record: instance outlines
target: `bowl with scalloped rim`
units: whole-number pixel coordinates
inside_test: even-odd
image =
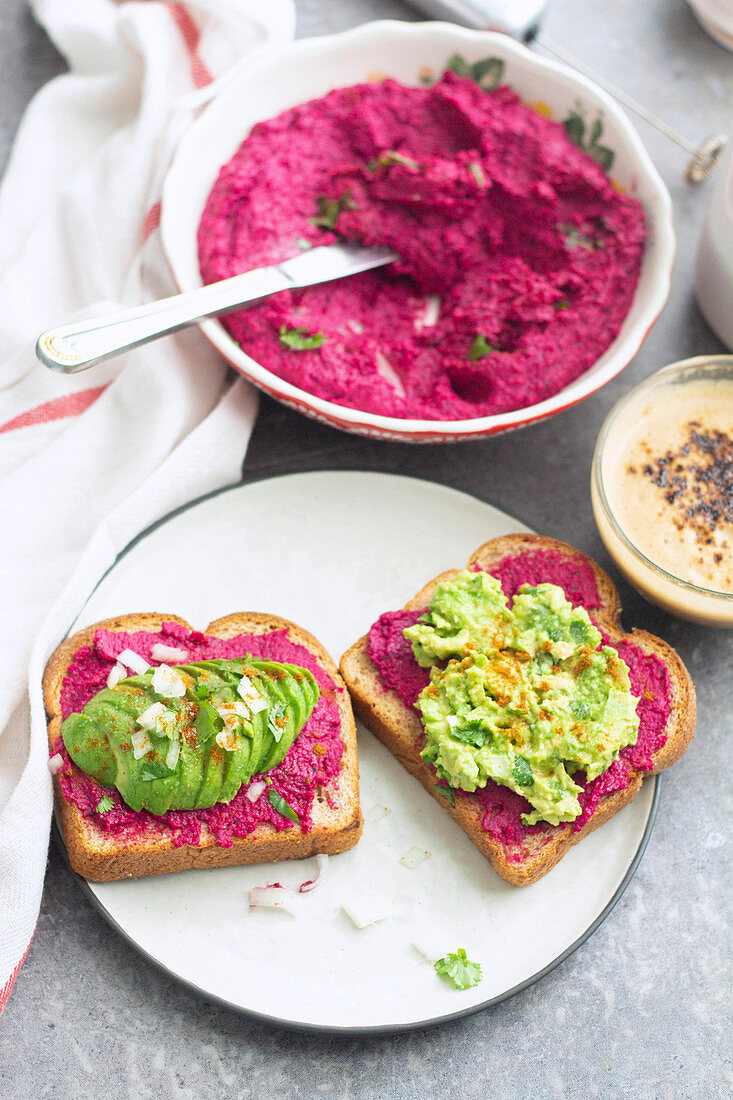
[[[163,244],[176,281],[183,291],[201,286],[196,232],[209,194],[221,167],[231,158],[254,125],[300,103],[322,96],[332,89],[389,77],[416,87],[442,72],[457,54],[467,69],[482,72],[488,59],[500,59],[503,79],[526,104],[565,127],[570,137],[592,154],[596,148],[603,158],[597,157],[617,188],[637,198],[644,209],[647,235],[639,279],[630,309],[615,340],[587,371],[547,400],[511,412],[454,421],[405,419],[360,411],[317,397],[278,377],[246,354],[217,319],[202,322],[201,331],[236,370],[275,399],[307,416],[349,432],[387,440],[434,443],[476,439],[516,429],[558,413],[595,392],[624,368],[635,354],[664,305],[668,295],[675,248],[670,197],[632,125],[614,100],[583,76],[555,62],[541,58],[505,35],[470,30],[449,24],[376,21],[339,34],[301,40],[277,46],[242,64],[183,138],[164,183],[161,222]]]

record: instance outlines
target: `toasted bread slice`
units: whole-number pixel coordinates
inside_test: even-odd
[[[482,826],[485,809],[474,796],[459,797],[454,808],[436,789],[436,774],[420,756],[425,739],[418,711],[406,707],[398,695],[383,684],[367,652],[367,637],[362,637],[341,657],[340,669],[351,694],[356,714],[456,821],[503,879],[517,886],[528,885],[545,875],[576,843],[613,816],[639,793],[644,773],[632,768],[628,787],[602,796],[589,820],[575,833],[570,826],[549,827],[543,834],[530,834],[523,840],[519,854],[516,845],[506,845],[485,831]],[[514,534],[489,541],[471,555],[467,566],[490,571],[504,560],[534,551],[552,551],[566,561],[569,568],[591,569],[598,597],[588,609],[599,628],[608,633],[612,644],[623,639],[663,661],[669,673],[670,704],[665,743],[653,757],[653,774],[671,765],[684,753],[694,734],[696,715],[696,695],[691,679],[679,656],[665,641],[643,631],[623,632],[620,620],[621,607],[618,594],[610,578],[595,562],[563,542],[530,534]],[[426,609],[436,584],[456,574],[454,569],[431,580],[405,605],[405,611]]]
[[[242,611],[212,621],[203,633],[224,639],[241,634],[258,635],[286,629],[289,641],[305,648],[337,685],[334,700],[340,712],[343,753],[339,777],[317,793],[311,812],[312,828],[307,834],[298,825],[278,832],[273,825],[265,821],[246,837],[234,837],[230,848],[220,845],[202,824],[200,844],[176,846],[170,834],[142,835],[123,839],[109,834],[63,795],[58,778],[54,782],[60,824],[72,868],[86,878],[98,882],[168,873],[189,868],[207,868],[304,858],[320,853],[335,854],[354,846],[362,833],[362,820],[359,803],[358,772],[355,725],[349,697],[333,660],[315,637],[292,622],[273,615]],[[174,622],[192,630],[182,618],[172,615],[140,613],[105,620],[82,630],[65,640],[52,655],[45,670],[43,684],[50,750],[54,750],[62,727],[61,692],[70,665],[79,648],[92,644],[96,630],[103,629],[114,632],[160,632],[163,622]]]

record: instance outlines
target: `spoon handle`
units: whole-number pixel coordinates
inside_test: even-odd
[[[47,367],[65,373],[75,373],[122,352],[210,317],[252,304],[284,289],[296,289],[344,277],[388,264],[398,258],[387,246],[367,247],[351,242],[338,242],[334,244],[310,249],[277,265],[259,268],[188,292],[112,314],[66,325],[44,332],[37,341],[36,355]]]
[[[230,311],[245,304],[249,305],[277,291],[291,287],[293,283],[276,267],[254,270],[189,292],[111,314],[65,325],[44,332],[37,340],[36,355],[48,368],[65,373],[76,373],[106,359],[202,320],[207,317]]]

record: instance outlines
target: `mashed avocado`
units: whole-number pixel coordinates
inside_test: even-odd
[[[163,665],[99,691],[78,713],[71,714],[62,725],[62,739],[76,766],[106,787],[115,787],[130,808],[160,815],[171,810],[200,809],[231,801],[244,783],[280,764],[314,708],[319,695],[318,685],[309,670],[285,663],[247,658],[230,660],[218,659],[171,667]]]
[[[582,607],[572,608],[560,587],[551,584],[523,585],[510,611],[499,582],[488,574],[463,571],[436,587],[427,615],[404,632],[420,665],[431,668],[431,682],[417,698],[427,739],[422,755],[450,785],[471,792],[493,780],[523,795],[535,809],[523,818],[525,824],[570,822],[580,814],[579,787],[571,777],[582,770],[590,781],[607,770],[622,748],[636,742],[639,724],[627,666],[612,647],[600,646],[601,636]]]

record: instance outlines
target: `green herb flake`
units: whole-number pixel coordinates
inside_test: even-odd
[[[474,338],[468,354],[468,360],[473,361],[480,360],[493,352],[499,350],[493,345],[488,342],[485,336],[481,334],[477,334]]]
[[[417,161],[398,152],[390,150],[380,154],[378,159],[379,163],[385,166],[395,164],[401,165],[416,170],[420,167]]]
[[[434,963],[435,972],[446,978],[458,989],[464,990],[476,986],[482,979],[482,970],[480,965],[469,960],[464,949],[460,947],[457,952],[448,954]]]
[[[207,741],[214,737],[217,732],[223,728],[223,721],[213,705],[208,699],[202,699],[199,704],[199,710],[194,725],[198,742],[202,743]]]
[[[558,229],[564,238],[566,247],[572,250],[582,248],[592,251],[599,247],[599,244],[594,240],[581,232],[578,226],[571,224],[560,224]]]
[[[279,337],[282,344],[292,350],[312,350],[321,347],[327,340],[327,336],[323,333],[319,331],[315,333],[309,333],[305,327],[301,327],[290,329],[283,325],[279,328]]]
[[[286,723],[284,719],[286,712],[286,706],[282,703],[278,703],[271,707],[268,714],[268,728],[278,744],[286,729]]]
[[[271,805],[276,811],[296,824],[299,824],[299,819],[296,813],[293,809],[281,795],[271,786],[268,792],[268,797]]]
[[[303,251],[310,250],[313,246],[311,242],[306,238],[300,236],[296,238],[296,243],[299,248]]]
[[[521,755],[517,755],[513,767],[513,777],[518,786],[527,787],[534,785],[535,779],[530,763]]]
[[[310,223],[318,227],[335,231],[337,220],[344,209],[355,210],[356,206],[348,190],[339,199],[331,199],[324,195],[317,196],[317,216],[308,219]]]
[[[434,788],[440,795],[446,799],[451,806],[455,807],[455,796],[454,789],[448,785],[435,784]]]
[[[155,780],[169,776],[173,774],[173,769],[171,769],[162,761],[153,759],[147,762],[141,769],[140,775],[141,779],[150,781]]]
[[[105,814],[114,808],[114,800],[109,796],[104,795],[100,800],[96,807],[96,811],[101,814]]]
[[[580,699],[576,699],[571,702],[570,708],[574,716],[579,719],[590,717],[590,710],[586,703]]]

